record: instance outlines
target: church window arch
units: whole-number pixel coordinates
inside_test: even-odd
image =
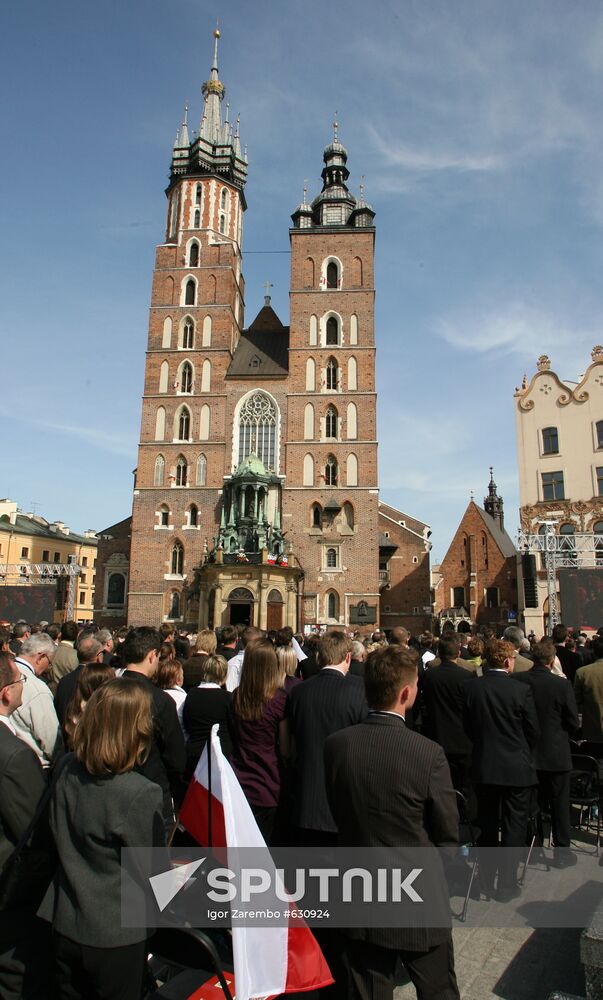
[[[355,454],[352,453],[348,455],[346,465],[346,482],[347,486],[358,486],[358,461]]]
[[[211,363],[208,359],[204,359],[202,367],[201,392],[209,392],[211,384]]]
[[[197,240],[192,240],[189,245],[188,252],[188,266],[192,268],[193,267],[198,267],[199,263],[199,244]]]
[[[164,360],[160,366],[159,389],[158,388],[159,393],[166,393],[168,390],[169,370],[169,366],[167,360]]]
[[[356,256],[352,261],[351,276],[352,280],[351,281],[352,286],[357,287],[362,287],[363,283],[363,263],[360,257]]]
[[[327,569],[337,568],[338,562],[338,553],[337,549],[333,547],[329,547],[326,551],[326,555],[325,560]]]
[[[186,460],[184,456],[180,455],[177,460],[175,467],[175,485],[178,487],[186,487],[188,483],[188,468]]]
[[[202,453],[198,456],[196,468],[196,486],[206,486],[207,468],[207,460],[205,455]]]
[[[196,209],[194,213],[194,226],[195,230],[200,228],[201,217],[200,210]]]
[[[182,305],[196,305],[196,300],[197,284],[195,278],[190,277],[183,282],[183,289],[184,291]]]
[[[330,405],[327,409],[325,417],[325,438],[330,439],[337,439],[338,435],[338,412],[335,406]]]
[[[176,411],[175,420],[175,439],[179,441],[189,441],[191,434],[191,414],[189,408],[186,406],[182,406]]]
[[[184,548],[182,544],[179,540],[176,540],[173,545],[171,551],[170,567],[172,575],[183,575],[184,561]]]
[[[192,364],[188,360],[181,363],[178,381],[179,387],[179,391],[184,394],[192,394],[193,390],[194,373]]]
[[[216,303],[217,287],[216,279],[215,275],[211,274],[208,279],[208,302],[212,303]]]
[[[316,346],[318,341],[318,321],[316,315],[311,315],[310,320],[310,346]]]
[[[223,187],[221,191],[220,202],[220,206],[223,211],[227,210],[228,206],[228,193],[227,189]]]
[[[325,387],[327,391],[337,391],[339,387],[339,367],[335,358],[331,357],[327,361],[325,376]]]
[[[162,345],[163,348],[171,348],[171,343],[172,331],[173,325],[171,317],[166,317],[163,324]]]
[[[307,403],[304,412],[304,439],[309,440],[313,440],[314,436],[314,408],[311,403]]]
[[[210,315],[206,315],[203,320],[202,335],[202,346],[205,347],[211,346],[212,328],[212,318]]]
[[[165,463],[164,455],[160,454],[156,457],[155,464],[153,485],[157,487],[164,485]]]
[[[355,404],[351,402],[348,404],[347,411],[347,438],[354,441],[357,437],[357,409]]]
[[[315,372],[316,368],[314,358],[308,358],[306,364],[306,391],[315,391]]]
[[[192,317],[187,315],[183,319],[181,322],[179,342],[179,347],[184,350],[190,350],[194,349],[195,323]]]
[[[210,432],[210,405],[204,404],[201,409],[200,420],[200,440],[209,440]]]
[[[326,284],[328,289],[336,289],[338,286],[339,280],[338,268],[336,263],[332,260],[328,262],[326,270]]]
[[[165,424],[166,412],[164,406],[159,406],[156,413],[155,432],[155,440],[160,441],[164,440],[165,434]]]
[[[326,618],[333,620],[338,621],[339,617],[339,597],[336,591],[330,590],[326,595]]]
[[[337,460],[334,455],[330,454],[327,458],[324,471],[324,481],[326,486],[337,486],[338,478],[338,469]]]
[[[341,288],[343,269],[341,260],[336,255],[330,255],[323,260],[321,266],[321,275],[320,286],[322,290],[336,290]]]
[[[170,512],[169,507],[165,504],[161,504],[158,510],[158,522],[161,527],[169,527],[169,520]]]
[[[303,267],[303,286],[306,288],[310,288],[314,287],[315,281],[315,265],[312,257],[307,257],[304,262]]]
[[[172,305],[174,300],[174,280],[172,276],[168,276],[165,281],[166,296],[165,300],[167,305]]]
[[[354,509],[352,504],[348,501],[343,504],[342,511],[342,521],[348,528],[353,529],[354,527]]]
[[[337,346],[340,342],[340,328],[338,320],[334,315],[330,315],[326,320],[325,333],[325,346]]]
[[[195,196],[195,202],[196,206],[201,204],[202,192],[202,187],[201,183],[196,185]]]
[[[279,465],[278,442],[280,419],[279,409],[273,397],[263,390],[255,390],[242,397],[236,409],[233,442],[236,446],[236,451],[233,457],[235,466],[240,465],[249,455],[254,454],[261,460],[266,469],[277,472]]]
[[[169,595],[169,611],[168,609],[167,619],[171,621],[181,619],[181,594],[177,591],[172,591]]]
[[[355,391],[358,389],[357,362],[355,357],[350,357],[348,361],[348,375],[347,384],[348,391]]]
[[[303,486],[314,486],[314,460],[312,455],[308,453],[304,456],[303,465]]]
[[[195,504],[191,504],[187,511],[187,515],[188,523],[190,527],[197,527],[198,525],[199,515],[198,508]]]
[[[226,232],[226,217],[224,213],[220,213],[219,218],[219,233],[223,236]]]
[[[350,345],[354,346],[358,344],[358,318],[355,313],[350,316]]]
[[[310,521],[311,527],[317,528],[321,528],[322,524],[322,508],[320,503],[316,502],[312,504],[310,511]]]

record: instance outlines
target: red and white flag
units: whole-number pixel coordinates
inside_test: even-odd
[[[333,983],[333,978],[311,930],[300,920],[295,923],[272,927],[232,927],[235,1000],[268,999],[284,993],[303,992],[320,988]],[[268,850],[243,791],[230,764],[223,754],[216,724],[211,733],[211,820],[208,768],[208,745],[204,750],[189,786],[180,813],[180,822],[202,847],[209,846],[209,825],[211,821],[211,847],[226,848],[226,852],[239,848],[262,848],[268,854]]]

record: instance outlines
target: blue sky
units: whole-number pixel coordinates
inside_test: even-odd
[[[78,530],[105,527],[129,514],[138,435],[154,246],[162,240],[171,145],[186,101],[194,128],[201,111],[200,85],[208,76],[216,13],[221,20],[220,74],[250,158],[244,251],[288,251],[289,215],[300,201],[305,177],[313,196],[319,189],[322,154],[336,109],[354,191],[365,174],[366,196],[378,214],[376,266],[380,468],[381,497],[433,526],[434,560],[442,558],[473,489],[480,503],[486,491],[490,463],[505,501],[507,528],[515,534],[518,501],[512,392],[545,352],[562,378],[575,379],[586,369],[593,345],[603,340],[603,10],[598,2],[487,0],[393,0],[316,2],[168,0],[21,0],[0,14],[0,55],[3,74],[2,241],[0,248],[0,321],[4,345],[2,494]],[[273,306],[288,322],[288,254],[249,253],[245,261],[247,323],[262,305],[263,281],[273,281]]]

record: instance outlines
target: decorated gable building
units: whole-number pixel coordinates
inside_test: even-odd
[[[218,74],[218,30],[210,79],[203,85],[204,105],[198,131],[189,136],[186,118],[174,144],[169,185],[165,240],[157,249],[153,279],[139,453],[134,492],[127,620],[138,624],[172,620],[209,626],[246,621],[267,628],[345,623],[378,624],[380,593],[388,584],[380,575],[380,537],[377,465],[374,312],[374,211],[348,189],[348,155],[337,134],[323,152],[322,188],[312,202],[304,198],[291,217],[290,325],[279,320],[267,295],[261,312],[245,327],[242,247],[248,162],[236,127],[221,112],[225,91]],[[413,597],[422,613],[429,598],[428,586],[423,600]],[[427,526],[422,526],[425,553],[429,548]]]

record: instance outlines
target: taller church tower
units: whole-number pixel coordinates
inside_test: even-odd
[[[128,620],[134,623],[157,624],[167,618],[177,620],[184,616],[184,593],[203,554],[204,538],[213,535],[216,518],[216,490],[222,487],[227,437],[230,446],[230,424],[226,422],[225,376],[240,337],[243,320],[244,286],[241,270],[241,251],[248,157],[241,150],[238,118],[235,126],[221,113],[225,90],[218,74],[218,30],[215,31],[211,75],[203,86],[204,106],[198,130],[189,138],[186,112],[174,144],[170,175],[165,243],[157,247],[153,278],[139,452],[133,507],[132,544]]]

